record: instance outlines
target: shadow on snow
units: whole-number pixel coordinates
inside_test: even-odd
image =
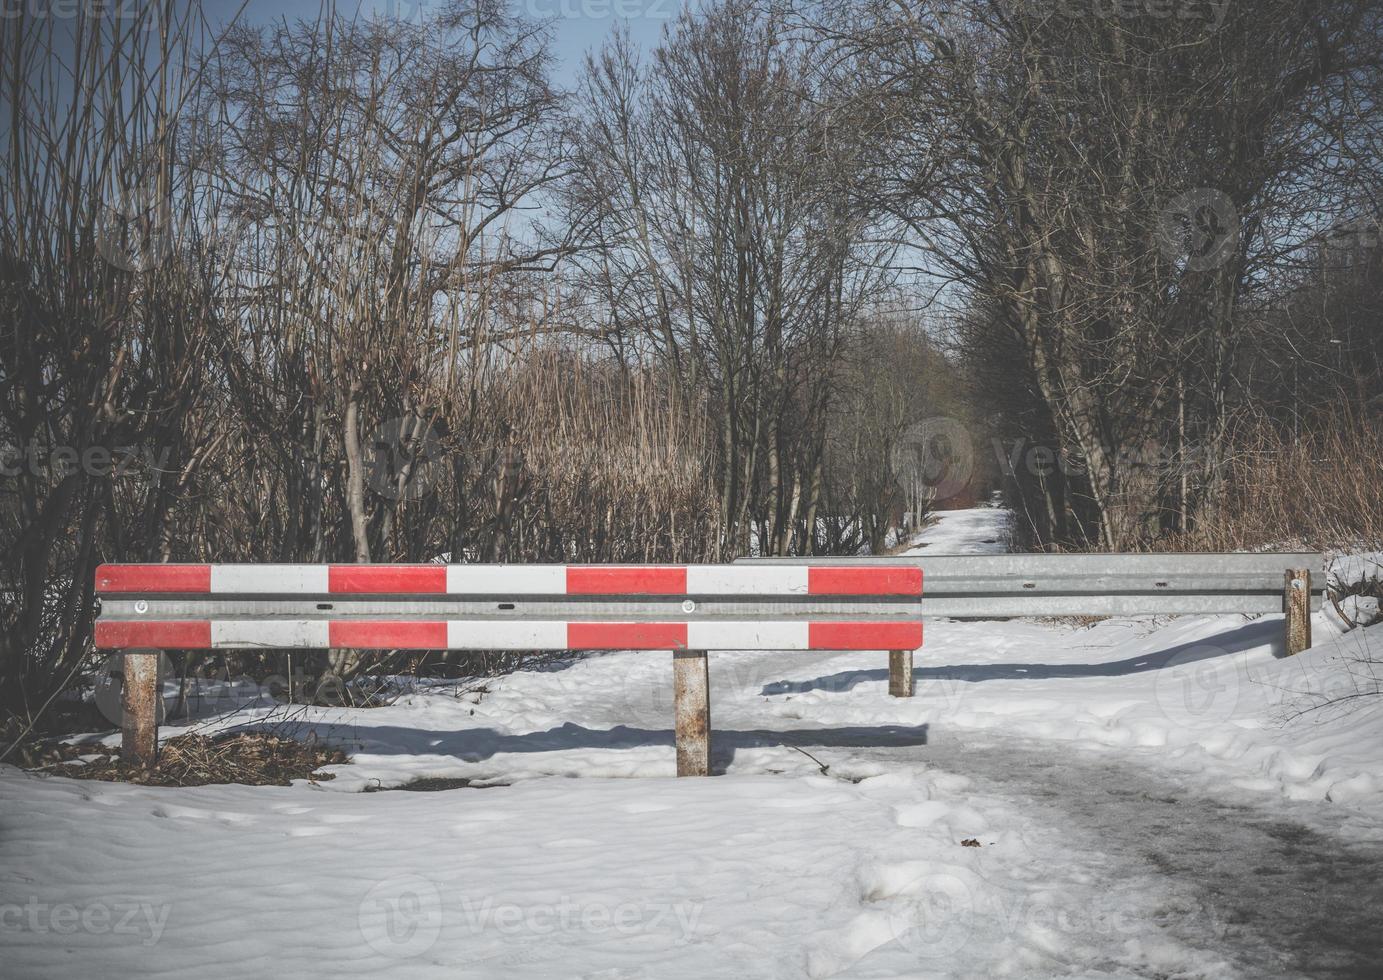
[[[1274,657],[1285,656],[1281,619],[1270,618],[1256,620],[1216,636],[1213,643],[1199,640],[1117,661],[1089,664],[1006,663],[915,667],[913,673],[915,681],[944,680],[975,682],[994,680],[1037,680],[1071,678],[1123,676],[1237,654],[1253,648],[1271,644]],[[861,683],[886,681],[889,670],[881,668],[841,672],[801,681],[780,681],[764,685],[760,693],[766,696],[803,693],[815,690],[846,691]],[[925,657],[925,646],[918,656]]]

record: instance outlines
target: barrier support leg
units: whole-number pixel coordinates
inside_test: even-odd
[[[892,697],[912,697],[914,693],[913,664],[913,650],[895,650],[889,652],[889,692]]]
[[[673,654],[674,662],[674,694],[676,770],[678,776],[706,776],[710,774],[710,720],[708,660],[706,651],[675,650]]]
[[[1286,648],[1288,655],[1294,655],[1308,649],[1312,644],[1310,615],[1311,585],[1311,574],[1309,569],[1288,569],[1285,575],[1284,592],[1285,628]]]
[[[159,696],[158,671],[159,655],[157,651],[137,651],[127,653],[123,659],[121,760],[150,769],[156,762],[158,734],[157,709]]]

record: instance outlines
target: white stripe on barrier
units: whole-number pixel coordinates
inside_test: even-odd
[[[268,564],[241,565],[212,565],[210,575],[211,593],[263,593],[326,594],[329,590],[329,565]]]
[[[447,566],[447,592],[452,594],[501,595],[566,595],[566,565],[502,565],[472,566],[452,564]]]
[[[230,647],[246,647],[287,648],[300,647],[316,649],[329,647],[329,622],[324,620],[260,620],[256,621],[212,620],[210,626],[211,644],[213,648]]]
[[[454,649],[491,649],[504,650],[565,649],[567,642],[567,621],[506,621],[449,621],[447,625],[448,645]]]
[[[769,623],[752,621],[730,622],[693,621],[688,624],[688,649],[750,649],[809,650],[809,624],[805,622],[791,622]]]
[[[687,593],[703,595],[750,595],[809,594],[809,569],[804,566],[687,566]]]

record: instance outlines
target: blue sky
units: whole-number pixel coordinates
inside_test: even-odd
[[[558,84],[569,84],[579,69],[582,57],[588,49],[598,46],[617,24],[627,24],[634,40],[647,48],[657,44],[664,26],[678,14],[684,0],[508,0],[514,13],[552,22],[554,35],[553,51],[560,63],[555,73]],[[246,23],[263,23],[281,18],[314,18],[327,0],[246,0],[241,18]],[[336,0],[337,9],[351,14],[358,10],[379,15],[420,19],[440,9],[443,0]],[[206,0],[204,10],[213,24],[227,20],[241,7],[240,0]]]

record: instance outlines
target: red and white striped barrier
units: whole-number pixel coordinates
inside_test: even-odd
[[[126,652],[126,743],[132,757],[152,760],[156,752],[156,650],[317,649],[434,650],[668,650],[673,651],[678,774],[706,774],[709,770],[709,701],[706,650],[890,650],[890,692],[911,694],[911,655],[924,642],[921,616],[922,570],[914,565],[481,565],[111,564],[97,568],[95,587],[102,604],[93,632],[97,648]]]
[[[397,594],[503,596],[695,595],[716,596],[921,596],[922,569],[912,566],[843,567],[839,566],[746,566],[724,565],[680,566],[634,565],[485,565],[137,564],[110,564],[97,567],[96,590],[101,595],[144,593],[203,595],[386,595]]]
[[[112,613],[96,623],[95,641],[98,648],[201,649],[294,648],[565,650],[616,649],[760,649],[799,650],[915,649],[922,643],[921,622],[850,620],[851,600],[901,600],[921,597],[922,573],[917,567],[504,565],[117,564],[98,567],[95,588]],[[805,601],[802,607],[772,603],[743,618],[716,613],[716,600],[732,602],[738,611],[756,598]],[[464,615],[451,615],[440,601],[431,614],[423,600],[465,596]],[[407,605],[407,616],[379,615],[376,606],[390,607],[390,599]],[[549,600],[536,615],[514,607],[526,600]],[[567,599],[570,616],[552,617],[552,605]],[[253,605],[256,598],[283,604],[270,611]],[[311,597],[332,598],[332,603],[302,604]],[[381,601],[365,611],[366,597]],[[599,606],[581,600],[611,599]]]

